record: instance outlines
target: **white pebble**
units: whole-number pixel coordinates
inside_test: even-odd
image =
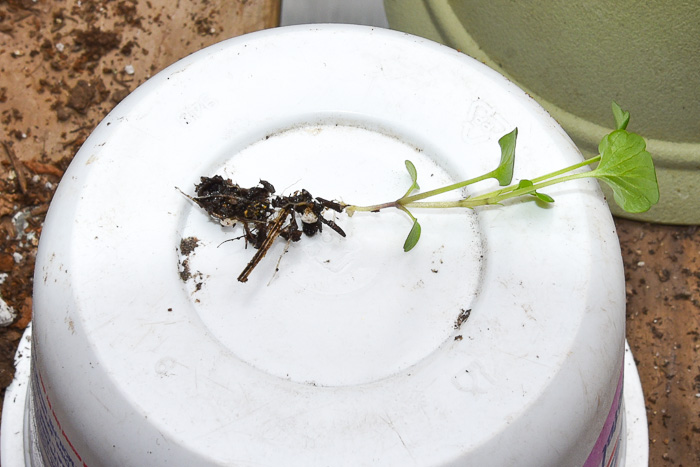
[[[16,317],[16,313],[14,309],[8,305],[6,303],[1,297],[0,300],[0,326],[4,327],[9,325],[13,322]]]

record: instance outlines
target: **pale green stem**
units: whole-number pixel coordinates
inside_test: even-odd
[[[600,161],[601,156],[599,154],[598,156],[585,160],[581,162],[560,170],[535,178],[530,180],[535,184],[543,181],[577,169],[596,162]],[[492,198],[496,195],[502,194],[514,191],[518,186],[518,184],[514,184],[507,187],[488,193],[471,198],[469,199],[475,200],[485,198]]]
[[[532,193],[539,189],[565,181],[593,176],[591,172],[587,172],[556,178],[561,175],[596,162],[600,161],[601,155],[594,157],[554,172],[532,179],[533,185],[528,187],[518,188],[519,184],[513,184],[507,187],[477,196],[456,201],[428,202],[420,202],[420,200],[458,189],[478,182],[493,177],[493,171],[481,176],[411,196],[405,196],[396,201],[367,206],[348,206],[348,211],[350,215],[356,211],[373,212],[392,207],[405,211],[414,220],[416,219],[404,207],[427,208],[471,208],[482,205],[497,204],[502,201]]]
[[[346,211],[357,212],[374,212],[378,211],[382,209],[393,207],[397,208],[401,207],[397,201],[392,202],[388,202],[374,205],[366,206],[362,206],[350,205],[346,206]]]
[[[401,198],[397,202],[404,205],[430,197],[458,189],[478,182],[493,177],[493,172],[490,172],[481,176],[432,190],[411,196]]]
[[[404,205],[412,208],[471,208],[483,205],[487,205],[498,204],[508,199],[515,198],[532,193],[542,188],[567,181],[578,179],[593,177],[595,176],[593,172],[583,172],[553,179],[526,187],[503,193],[499,190],[482,195],[478,197],[464,199],[455,201],[433,202],[417,202]]]
[[[416,221],[416,219],[412,214],[404,205],[398,204],[396,207],[404,212],[414,221]]]

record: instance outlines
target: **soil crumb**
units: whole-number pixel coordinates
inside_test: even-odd
[[[182,239],[180,243],[180,251],[183,256],[188,256],[196,249],[199,244],[199,239],[196,237],[188,237]]]
[[[457,318],[454,325],[454,329],[456,330],[460,329],[463,323],[466,322],[470,315],[472,310],[470,309],[461,309],[460,313]]]

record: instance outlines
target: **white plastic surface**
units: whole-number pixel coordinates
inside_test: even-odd
[[[28,414],[25,409],[25,405],[28,388],[30,370],[31,350],[31,340],[32,324],[30,323],[22,336],[15,357],[15,373],[13,381],[6,389],[3,403],[2,420],[0,435],[0,465],[7,467],[24,467],[28,465],[25,461],[25,448],[24,444],[25,434],[25,421]]]
[[[30,464],[24,460],[30,458],[24,443],[28,422],[27,418],[29,414],[25,404],[29,379],[31,350],[31,323],[23,336],[15,358],[16,370],[14,382],[7,388],[3,408],[2,429],[0,435],[0,465],[7,467],[26,467]],[[637,370],[630,348],[626,343],[625,350],[625,365],[624,392],[626,447],[620,461],[619,467],[648,467],[648,434],[646,413],[642,389]]]
[[[624,462],[620,465],[630,467],[645,467],[649,465],[649,440],[646,411],[643,390],[635,362],[630,347],[626,343],[625,354],[624,400],[626,412],[626,448]]]
[[[264,31],[218,44],[176,63],[136,90],[97,127],[66,172],[49,211],[37,258],[33,349],[39,398],[46,396],[71,452],[88,465],[349,465],[514,465],[583,465],[609,412],[622,363],[624,342],[624,286],[619,248],[607,207],[594,182],[579,181],[548,190],[557,203],[545,210],[530,202],[471,211],[417,212],[424,234],[415,250],[406,255],[400,248],[411,223],[400,212],[335,216],[349,237],[342,239],[330,230],[292,245],[276,266],[285,244],[275,245],[245,285],[234,280],[254,253],[240,242],[220,243],[241,233],[214,223],[175,188],[190,193],[201,175],[222,174],[245,186],[264,178],[285,194],[304,187],[317,196],[360,204],[393,200],[404,193],[409,183],[403,159],[414,161],[423,190],[493,170],[499,159],[498,137],[518,126],[516,177],[529,178],[582,160],[580,154],[555,122],[523,92],[486,67],[450,49],[400,33],[363,27],[313,26]],[[197,237],[199,246],[185,258],[178,251],[182,238]],[[456,319],[466,309],[470,318],[456,330]],[[186,258],[191,279],[180,278]],[[476,190],[495,187],[487,181]]]

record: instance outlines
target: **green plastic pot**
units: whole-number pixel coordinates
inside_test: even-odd
[[[700,40],[700,1],[645,2],[642,6],[620,0],[553,0],[546,2],[499,0],[384,0],[390,27],[438,41],[462,51],[489,65],[525,89],[559,121],[586,157],[594,156],[601,137],[613,128],[610,105],[613,99],[632,114],[630,129],[644,136],[655,161],[661,192],[660,203],[645,214],[629,215],[611,203],[613,214],[639,220],[675,224],[700,224],[700,198],[696,187],[700,186]]]

